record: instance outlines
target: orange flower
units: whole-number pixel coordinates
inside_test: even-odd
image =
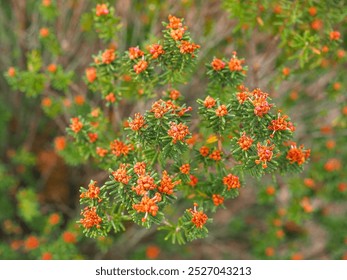
[[[195,176],[191,174],[190,176],[190,180],[189,185],[193,187],[195,187],[196,186],[198,182],[198,178]]]
[[[45,28],[41,28],[39,32],[41,37],[43,38],[48,37],[50,32],[49,33],[49,29],[44,27]]]
[[[188,164],[183,164],[180,168],[180,172],[184,174],[189,174],[190,170],[190,165]]]
[[[290,68],[286,67],[282,69],[282,73],[284,76],[288,76],[290,73]]]
[[[24,245],[26,250],[32,250],[38,248],[40,244],[39,245],[39,241],[37,237],[33,236],[29,236],[25,241]]]
[[[310,213],[313,212],[313,207],[311,203],[309,198],[308,197],[304,197],[301,201],[301,203],[300,203],[302,207],[306,213]]]
[[[173,193],[173,190],[175,186],[181,183],[181,181],[180,180],[173,182],[172,180],[165,170],[164,170],[162,174],[162,178],[159,186],[158,189],[161,193],[164,193],[170,195]]]
[[[330,150],[335,148],[336,144],[335,140],[331,139],[329,139],[328,141],[327,139],[326,146],[329,150],[330,148]]]
[[[181,53],[186,54],[191,54],[192,57],[194,57],[194,52],[195,50],[200,48],[200,45],[195,44],[188,41],[183,41],[182,39],[180,46],[179,44],[180,51]]]
[[[93,83],[97,77],[97,75],[96,68],[92,67],[90,67],[86,69],[86,74],[87,80],[91,83]]]
[[[98,199],[99,203],[101,200],[99,197],[100,192],[100,188],[96,186],[97,181],[91,181],[89,185],[88,186],[88,190],[85,192],[80,194],[80,198]]]
[[[203,157],[207,157],[209,154],[209,148],[205,146],[202,146],[199,151],[200,153]]]
[[[52,73],[55,73],[57,69],[57,66],[54,64],[50,64],[49,66],[48,64],[47,70]]]
[[[83,105],[85,102],[85,97],[83,95],[79,94],[80,95],[76,95],[74,98],[75,103],[78,105]]]
[[[279,219],[274,219],[272,222],[273,225],[277,227],[281,227],[282,225],[282,221]]]
[[[219,71],[225,68],[225,63],[220,59],[216,58],[215,57],[211,63],[212,68],[216,71]]]
[[[114,176],[115,181],[119,182],[123,184],[128,184],[131,177],[130,175],[127,175],[127,171],[126,169],[128,165],[126,164],[120,164],[119,168],[117,170],[112,172],[113,178]]]
[[[48,223],[52,226],[57,225],[60,221],[60,215],[56,213],[54,213],[50,215],[48,219]]]
[[[274,256],[275,252],[274,248],[272,247],[267,247],[265,250],[265,254],[267,257],[271,257]]]
[[[133,120],[129,122],[129,126],[133,131],[137,131],[141,129],[144,125],[145,124],[145,120],[143,116],[139,113],[136,113],[134,118]]]
[[[52,254],[49,252],[44,252],[41,257],[42,260],[52,260],[53,258]]]
[[[341,83],[337,82],[336,81],[333,85],[333,89],[336,91],[339,91],[341,88]]]
[[[322,51],[323,53],[327,53],[329,50],[328,45],[327,47],[326,45],[322,47]]]
[[[188,210],[192,215],[192,217],[191,222],[198,228],[202,228],[207,221],[208,219],[207,215],[202,211],[198,212],[196,208],[199,205],[196,203],[194,203],[194,209],[190,209]]]
[[[157,259],[160,253],[160,248],[156,246],[148,246],[146,249],[146,257],[150,259]]]
[[[295,253],[291,256],[291,260],[303,260],[304,257],[303,256],[301,253]]]
[[[220,161],[222,159],[222,155],[221,151],[217,150],[213,151],[210,155],[209,158],[216,161]]]
[[[71,118],[71,122],[70,126],[71,130],[75,133],[77,133],[83,128],[83,124],[82,123],[79,119],[78,117],[74,117],[76,118]]]
[[[242,92],[238,92],[236,95],[239,103],[242,104],[249,98],[249,93],[246,91],[240,91]]]
[[[243,132],[242,136],[239,138],[238,143],[242,150],[246,151],[247,150],[252,146],[254,140],[250,137],[246,136],[245,132]]]
[[[304,185],[308,187],[308,188],[312,188],[315,187],[315,181],[311,178],[305,178],[304,181]]]
[[[343,58],[345,55],[345,51],[343,49],[339,49],[337,52],[338,59],[339,58]]]
[[[254,163],[258,164],[262,163],[262,167],[265,168],[267,168],[267,162],[270,161],[271,161],[273,154],[273,150],[275,147],[275,145],[268,146],[266,145],[260,145],[262,144],[258,142],[257,145],[257,151],[259,159],[254,161],[256,162]],[[269,145],[269,142],[268,143]]]
[[[238,188],[240,188],[240,184],[239,177],[232,174],[229,174],[223,178],[223,184],[227,186],[227,190]]]
[[[97,155],[101,157],[105,157],[108,152],[108,150],[106,149],[104,149],[100,147],[96,147],[96,151]]]
[[[216,110],[216,112],[215,110],[217,116],[220,117],[227,115],[228,113],[227,107],[224,105],[219,106]]]
[[[209,96],[207,96],[204,101],[204,105],[206,108],[210,108],[214,107],[216,103],[215,99]]]
[[[275,194],[276,190],[273,186],[268,186],[266,189],[266,191],[267,195],[272,196]]]
[[[81,214],[85,218],[80,219],[80,222],[84,228],[88,229],[94,227],[99,228],[101,227],[102,219],[96,212],[96,207],[85,207]]]
[[[145,213],[145,215],[143,219],[142,217],[142,222],[144,222],[147,220],[148,214],[148,213],[153,216],[156,216],[159,209],[158,205],[156,203],[161,201],[161,195],[158,193],[157,192],[153,198],[149,198],[147,195],[143,196],[140,203],[139,204],[135,204],[133,205],[133,209],[137,211],[138,213],[140,212]]]
[[[290,122],[289,122],[285,120],[289,117],[286,115],[281,116],[280,112],[279,114],[278,112],[278,118],[274,120],[271,121],[271,125],[268,126],[269,131],[270,130],[274,130],[273,131],[272,137],[276,131],[282,131],[289,130],[293,132],[295,129],[294,125]]]
[[[144,52],[139,49],[139,47],[132,47],[130,48],[129,49],[129,57],[131,60],[135,59],[144,55]]]
[[[171,90],[170,93],[170,98],[173,100],[177,100],[180,96],[180,92],[177,90]]]
[[[170,123],[170,129],[168,130],[168,134],[173,140],[171,141],[175,144],[178,141],[183,141],[186,136],[190,133],[188,127],[182,123],[177,124],[173,122]]]
[[[332,158],[330,159],[325,163],[324,168],[326,171],[331,172],[335,171],[340,170],[342,165],[341,166],[341,161],[339,159],[335,158]]]
[[[285,234],[283,230],[279,229],[281,230],[277,230],[276,232],[276,236],[278,239],[282,239],[283,238]]]
[[[182,23],[181,19],[171,15],[169,15],[168,18],[169,19],[169,23],[166,27],[166,28],[177,29],[182,28]]]
[[[42,0],[42,5],[46,7],[49,7],[51,4],[51,0]]]
[[[144,175],[140,175],[137,181],[137,186],[132,188],[136,193],[138,195],[145,195],[149,190],[153,190],[157,188],[157,186],[155,183],[153,178],[149,175],[148,175],[142,174]]]
[[[48,97],[46,97],[42,99],[41,104],[43,107],[50,107],[52,104],[52,100]]]
[[[9,68],[7,72],[8,76],[10,77],[14,77],[16,75],[16,71],[14,67],[9,67]]]
[[[65,243],[76,243],[76,235],[74,233],[67,231],[65,231],[62,236]]]
[[[131,144],[127,145],[121,141],[117,140],[114,140],[114,141],[110,143],[110,148],[112,152],[112,153],[118,157],[123,156],[127,156],[129,153],[133,148]]]
[[[223,204],[224,200],[224,197],[218,194],[213,194],[212,196],[212,200],[215,206],[220,206],[218,205]]]
[[[274,104],[269,104],[267,100],[268,94],[262,92],[258,89],[252,92],[252,94],[256,97],[255,98],[252,102],[254,106],[254,114],[260,117],[262,117],[269,112],[269,111],[273,105]]]
[[[147,61],[143,60],[141,60],[135,65],[133,66],[135,67],[133,67],[136,74],[139,74],[147,69],[148,65]]]
[[[136,164],[135,162],[134,168],[134,172],[139,176],[145,175],[146,167],[146,163],[144,162],[137,162]]]
[[[230,60],[229,63],[228,67],[229,66],[230,71],[241,71],[243,70],[242,65],[244,62],[244,60],[239,60],[236,55],[236,52],[233,52],[233,56]]]
[[[114,103],[116,100],[116,96],[115,98],[114,92],[113,94],[112,92],[108,94],[105,98],[106,101],[110,103]]]
[[[116,56],[114,49],[108,49],[104,51],[102,55],[102,63],[106,64],[110,64],[111,63],[115,60]]]
[[[329,35],[330,36],[330,40],[339,40],[341,35],[339,31],[331,31]]]
[[[157,58],[161,55],[165,53],[164,49],[163,51],[163,46],[162,46],[158,44],[154,44],[149,47],[149,51],[152,55],[152,59],[156,59]]]
[[[298,149],[295,142],[293,144],[288,152],[286,157],[290,162],[292,164],[296,162],[299,165],[303,164],[308,158],[310,154],[310,149],[306,150],[303,149],[303,145],[301,145]]]
[[[97,4],[96,9],[96,16],[100,17],[101,16],[109,14],[109,12],[108,8],[106,4]]]
[[[311,16],[315,16],[317,13],[317,8],[312,6],[313,7],[310,7],[308,11]]]
[[[181,28],[177,29],[172,29],[170,33],[170,36],[176,41],[180,40],[182,39],[185,32],[185,29],[184,28]]]
[[[314,30],[318,31],[318,30],[322,29],[323,25],[323,24],[322,20],[318,19],[315,19],[311,24],[311,28]]]
[[[282,7],[279,5],[275,5],[274,9],[273,7],[273,12],[276,14],[281,14],[282,12]]]

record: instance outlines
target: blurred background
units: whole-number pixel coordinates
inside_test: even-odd
[[[347,171],[345,163],[347,156],[347,83],[346,77],[347,4],[345,0],[323,1],[226,0],[138,1],[130,0],[110,1],[110,6],[114,8],[117,19],[110,30],[112,39],[107,42],[98,39],[93,18],[95,5],[103,1],[65,0],[28,0],[24,1],[0,0],[0,245],[0,259],[347,259]],[[271,178],[264,178],[260,181],[248,180],[237,199],[226,202],[226,208],[217,212],[208,238],[181,246],[164,240],[164,236],[154,228],[147,230],[131,223],[126,225],[126,231],[94,240],[84,237],[76,221],[80,220],[79,187],[87,185],[91,178],[102,180],[108,176],[90,161],[70,156],[62,151],[66,145],[64,136],[71,117],[89,109],[89,105],[100,103],[100,97],[90,94],[85,82],[85,70],[92,61],[92,55],[111,45],[123,52],[132,46],[143,46],[161,35],[162,21],[166,21],[169,14],[184,18],[193,39],[201,46],[196,70],[189,83],[179,88],[187,104],[196,108],[195,100],[204,96],[206,89],[205,65],[215,57],[230,57],[235,50],[239,57],[245,58],[248,69],[245,85],[251,89],[259,87],[268,93],[280,109],[289,114],[296,125],[296,140],[311,149],[311,160],[303,173],[293,176],[276,176],[276,186]],[[123,121],[129,117],[127,110],[119,110],[119,119]],[[18,72],[25,79],[13,81]],[[54,64],[60,76],[52,76],[55,71]]]

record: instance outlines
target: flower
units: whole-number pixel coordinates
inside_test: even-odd
[[[223,204],[224,200],[224,197],[220,195],[216,194],[213,194],[212,196],[212,200],[215,206],[220,206],[218,205]]]
[[[96,16],[100,17],[101,16],[109,14],[109,12],[108,8],[106,4],[97,4],[96,9]]]
[[[266,190],[266,194],[270,196],[274,195],[276,191],[276,189],[272,186],[267,186]]]
[[[199,48],[200,48],[200,45],[195,44],[188,41],[183,41],[182,39],[180,46],[179,44],[180,51],[181,53],[186,54],[191,54],[192,57],[194,57],[194,51]]]
[[[148,65],[148,62],[144,60],[140,60],[136,65],[133,66],[135,67],[133,67],[136,74],[139,74],[147,69]]]
[[[146,257],[150,259],[155,259],[159,256],[160,252],[160,248],[156,246],[148,246],[146,249]]]
[[[162,198],[161,197],[160,193],[156,193],[153,198],[150,198],[146,195],[143,196],[140,203],[136,204],[133,205],[133,209],[137,211],[138,213],[140,212],[145,213],[145,215],[142,219],[142,223],[143,222],[147,221],[148,213],[153,216],[156,216],[159,209],[158,205],[156,203],[161,201]]]
[[[247,150],[252,146],[254,140],[250,137],[246,136],[245,132],[243,132],[242,136],[239,138],[238,143],[242,150],[246,151]]]
[[[272,257],[275,253],[275,251],[273,247],[267,247],[265,250],[265,255],[268,257]]]
[[[161,55],[165,53],[164,49],[163,51],[163,46],[162,46],[158,44],[154,44],[149,47],[149,51],[152,55],[152,59],[156,59],[157,58]]]
[[[132,188],[136,193],[138,195],[143,195],[147,193],[147,191],[156,189],[157,187],[157,186],[154,181],[154,178],[149,175],[142,174],[144,175],[140,175],[137,181],[137,186]]]
[[[202,146],[199,151],[202,156],[205,157],[209,155],[209,148],[206,146]]]
[[[42,5],[45,7],[49,7],[51,4],[51,0],[42,0]]]
[[[133,131],[137,131],[141,129],[144,125],[145,124],[145,120],[143,116],[139,113],[136,113],[134,118],[133,120],[129,122],[129,126]]]
[[[309,8],[308,11],[309,13],[312,17],[316,15],[317,13],[317,8],[313,6]]]
[[[258,142],[257,145],[257,151],[259,159],[255,160],[255,163],[258,164],[262,163],[262,166],[264,169],[267,168],[267,162],[272,160],[273,154],[273,150],[275,147],[275,145],[268,146],[266,145],[260,145],[262,144]],[[270,142],[271,141],[268,141],[268,145]]]
[[[190,182],[188,184],[193,187],[195,187],[198,182],[198,178],[195,176],[191,174],[190,175]]]
[[[52,101],[51,98],[48,97],[44,97],[41,102],[41,105],[44,107],[50,107],[52,105]]]
[[[144,52],[139,49],[139,47],[132,47],[130,48],[129,49],[129,57],[131,60],[135,59],[144,55]]]
[[[99,197],[100,192],[100,188],[96,186],[97,181],[91,181],[89,185],[88,186],[88,190],[85,192],[80,194],[80,198],[98,199],[99,203],[101,201]]]
[[[221,151],[217,150],[213,151],[210,155],[209,158],[216,161],[220,161],[222,157]]]
[[[170,33],[170,36],[176,41],[178,41],[182,39],[185,32],[185,29],[184,28],[181,28],[177,29],[172,29]]]
[[[304,185],[310,188],[316,187],[315,186],[315,181],[311,178],[305,178],[304,181]]]
[[[312,29],[317,31],[321,29],[322,29],[323,25],[323,24],[322,20],[318,19],[315,19],[315,20],[311,22],[311,27]]]
[[[209,109],[210,108],[214,107],[216,103],[215,99],[209,96],[207,96],[204,101],[204,106]]]
[[[240,188],[240,184],[239,177],[234,175],[230,173],[227,176],[223,177],[223,184],[227,186],[227,190],[238,188]]]
[[[330,36],[330,40],[339,40],[341,35],[339,31],[331,31],[329,35]]]
[[[180,96],[180,92],[177,90],[171,90],[170,93],[170,98],[173,100],[177,100]]]
[[[237,98],[239,103],[242,104],[249,98],[249,92],[248,94],[247,90],[243,90],[245,91],[241,91],[237,93],[236,94]]]
[[[133,148],[131,144],[126,145],[126,144],[121,141],[117,140],[114,140],[114,141],[110,143],[110,147],[112,154],[116,155],[118,157],[123,156],[127,156],[129,153]]]
[[[80,121],[78,117],[74,117],[76,118],[72,118],[71,121],[70,127],[71,129],[74,133],[78,133],[83,127],[83,125],[81,121]]]
[[[57,69],[57,66],[54,64],[50,64],[49,66],[48,64],[47,70],[52,73],[55,73]]]
[[[285,76],[288,76],[290,73],[290,68],[286,67],[285,66],[282,70],[282,74]]]
[[[92,67],[90,67],[86,69],[86,74],[87,80],[91,83],[93,83],[97,77],[97,75],[96,68]]]
[[[271,121],[271,125],[267,126],[269,130],[273,130],[273,134],[272,135],[277,131],[282,131],[289,130],[293,132],[295,129],[294,125],[290,122],[289,122],[285,120],[289,117],[286,115],[281,116],[280,112],[279,114],[278,112],[278,118],[274,120]]]
[[[48,223],[52,226],[57,225],[60,221],[60,215],[56,213],[54,213],[50,215],[48,219]]]
[[[42,260],[52,260],[53,258],[52,254],[49,252],[44,252],[41,257]]]
[[[41,37],[44,38],[48,37],[49,36],[49,32],[50,33],[48,28],[42,27],[44,28],[41,28],[39,32]]]
[[[181,28],[182,27],[182,23],[181,19],[178,18],[174,16],[170,15],[168,17],[169,21],[169,23],[166,27],[166,28],[177,29]]]
[[[178,123],[171,122],[170,124],[170,128],[168,131],[168,135],[173,139],[173,143],[175,143],[178,141],[183,141],[186,136],[190,133],[188,127],[182,123],[176,124]]]
[[[110,64],[111,63],[115,60],[116,56],[114,49],[108,49],[104,51],[102,55],[102,63],[106,64]]]
[[[79,105],[83,105],[85,102],[85,97],[81,94],[77,95],[74,97],[75,104]]]
[[[216,58],[215,57],[211,63],[212,68],[216,71],[219,71],[225,68],[225,63],[220,59]]]
[[[102,219],[96,212],[96,207],[85,207],[83,211],[81,211],[81,216],[82,214],[84,218],[80,219],[80,222],[84,228],[88,229],[94,227],[94,226],[99,229],[101,227]]]
[[[25,249],[28,250],[32,250],[38,248],[40,244],[38,238],[35,236],[30,236],[25,240],[24,245]]]
[[[228,110],[226,106],[224,105],[220,105],[216,110],[215,112],[218,117],[220,117],[224,116],[228,114]]]
[[[190,166],[187,162],[187,164],[183,164],[180,168],[180,172],[184,174],[189,174],[190,170]]]
[[[62,236],[65,243],[76,243],[76,235],[74,233],[67,231],[65,231]]]
[[[112,93],[109,93],[109,94],[105,96],[105,100],[110,103],[114,103],[116,101],[116,97],[115,97],[114,93],[110,92]]]
[[[231,72],[232,71],[241,71],[243,70],[242,65],[244,62],[244,60],[239,60],[236,55],[236,52],[233,52],[233,56],[230,60],[228,65]]]
[[[9,67],[9,68],[7,72],[8,76],[10,77],[14,77],[16,75],[16,71],[14,67]]]
[[[162,178],[160,182],[160,187],[159,185],[158,190],[162,193],[166,193],[164,194],[171,195],[173,192],[173,190],[175,186],[181,183],[181,181],[180,180],[173,182],[169,175],[168,175],[167,171],[164,170],[162,173]]]
[[[342,165],[340,160],[336,158],[332,158],[330,159],[325,163],[324,168],[326,171],[331,172],[335,171],[340,170]]]
[[[273,105],[274,104],[269,104],[267,100],[268,96],[268,94],[263,92],[259,89],[255,89],[252,93],[253,98],[252,103],[254,106],[254,114],[260,117],[262,117],[269,112],[269,111]]]
[[[127,170],[126,170],[128,166],[127,164],[120,164],[119,168],[115,171],[112,172],[112,176],[114,177],[115,181],[119,182],[123,184],[128,184],[131,177],[130,175],[127,175]]]
[[[135,162],[134,169],[133,167],[135,173],[139,176],[144,175],[145,175],[146,167],[146,163],[144,162],[137,162],[136,164]]]
[[[301,201],[300,204],[305,212],[308,213],[314,212],[312,211],[314,210],[310,200],[308,197],[304,197]]]
[[[100,147],[96,147],[96,151],[97,155],[101,157],[105,157],[108,152],[108,150]]]
[[[187,210],[192,214],[192,218],[191,221],[196,227],[201,229],[207,221],[208,220],[208,216],[202,211],[197,211],[196,207],[199,205],[196,203],[194,203],[194,207],[193,211],[192,209]]]
[[[302,145],[298,148],[297,149],[296,143],[293,143],[290,148],[290,149],[287,153],[287,154],[286,158],[289,160],[291,164],[294,164],[295,162],[299,165],[303,164],[308,158],[310,154],[310,150],[304,150]]]

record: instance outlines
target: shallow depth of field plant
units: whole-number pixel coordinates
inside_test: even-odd
[[[341,163],[347,158],[345,145],[347,107],[345,74],[346,56],[342,45],[345,40],[347,15],[345,1],[334,1],[329,5],[320,1],[239,1],[229,0],[213,3],[186,0],[181,3],[105,1],[46,1],[4,4],[1,13],[9,20],[17,19],[21,33],[17,37],[4,25],[1,32],[5,50],[9,52],[13,41],[18,46],[12,49],[13,59],[2,57],[4,79],[1,90],[5,92],[0,120],[7,129],[0,132],[3,140],[0,169],[2,202],[0,220],[2,224],[0,251],[5,258],[54,259],[105,258],[255,258],[285,259],[320,258],[343,259],[347,257],[346,195],[347,191],[346,167]]]

